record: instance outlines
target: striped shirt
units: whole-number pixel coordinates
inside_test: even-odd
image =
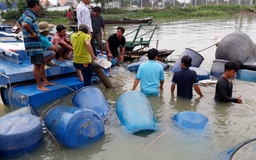
[[[28,56],[33,56],[39,54],[43,54],[43,50],[41,41],[40,34],[38,27],[36,15],[36,13],[32,10],[28,8],[27,8],[21,17],[18,19],[18,23],[22,26],[22,30],[24,39],[25,48]],[[37,37],[33,38],[30,37],[29,34],[22,25],[23,22],[29,24],[31,28],[31,30],[37,34]]]
[[[101,33],[101,28],[104,28],[105,26],[103,19],[101,15],[98,15],[98,17],[94,17],[93,13],[91,13],[91,17],[93,32],[93,34],[96,34]]]

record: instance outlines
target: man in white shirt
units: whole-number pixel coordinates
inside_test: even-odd
[[[81,0],[77,7],[76,11],[78,22],[78,26],[80,26],[80,24],[86,24],[88,27],[91,33],[92,32],[93,32],[91,19],[90,12],[90,11],[87,5],[89,5],[91,1],[92,0]]]

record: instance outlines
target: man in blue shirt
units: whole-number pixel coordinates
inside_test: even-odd
[[[44,59],[45,64],[53,66],[54,66],[58,65],[54,62],[52,60],[55,56],[58,51],[58,37],[53,37],[55,38],[54,41],[55,41],[54,45],[50,42],[46,36],[50,35],[50,31],[54,26],[53,24],[49,24],[46,22],[40,22],[38,25],[40,33],[40,36],[42,44],[43,49],[43,53],[45,60]]]
[[[51,86],[55,84],[51,83],[47,80],[44,65],[44,60],[42,44],[38,27],[37,20],[37,16],[36,12],[38,12],[40,8],[40,4],[38,0],[27,0],[27,8],[22,15],[18,20],[16,24],[23,33],[25,48],[28,56],[30,56],[31,63],[34,64],[34,71],[33,71],[36,81],[37,85],[37,89],[43,91],[49,91],[49,89],[45,87],[47,86]],[[43,80],[43,84],[41,81],[40,76]]]
[[[182,70],[174,73],[174,75],[172,79],[171,92],[173,95],[175,88],[176,83],[177,85],[177,94],[178,96],[183,98],[192,99],[193,94],[192,92],[192,88],[194,88],[196,92],[201,96],[199,97],[203,97],[203,95],[198,85],[198,81],[196,72],[188,68],[191,66],[192,58],[187,55],[186,55],[182,57],[181,62],[181,66]]]
[[[137,73],[136,76],[132,90],[135,90],[139,82],[140,82],[140,84],[141,92],[145,94],[147,96],[158,96],[159,92],[158,90],[160,89],[161,90],[163,89],[164,79],[164,73],[162,65],[156,63],[156,61],[158,57],[158,52],[157,50],[153,48],[148,51],[148,56],[149,60],[146,62],[140,65]]]

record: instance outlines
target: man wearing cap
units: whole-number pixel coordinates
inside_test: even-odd
[[[164,73],[162,65],[158,64],[156,61],[158,57],[158,50],[157,50],[153,48],[148,51],[148,58],[149,58],[148,62],[143,63],[140,65],[137,73],[136,76],[132,90],[135,90],[139,82],[140,82],[140,84],[141,92],[145,94],[147,96],[158,96],[159,92],[158,89],[163,90],[164,78]]]
[[[54,45],[50,42],[46,36],[47,36],[51,33],[50,32],[54,26],[53,24],[49,24],[46,22],[40,22],[38,25],[40,33],[40,36],[42,43],[43,48],[43,52],[45,60],[44,59],[45,64],[53,66],[54,66],[58,65],[54,62],[52,60],[55,56],[58,51],[58,37],[54,37],[54,41],[55,41]]]
[[[175,88],[176,83],[177,85],[177,94],[178,96],[183,98],[192,99],[193,95],[192,88],[194,88],[196,92],[201,96],[199,97],[203,97],[203,95],[198,85],[198,81],[196,72],[188,68],[191,66],[192,59],[190,56],[186,55],[181,58],[181,66],[182,70],[174,73],[174,75],[172,79],[171,92],[173,97],[173,95]]]
[[[33,71],[37,84],[37,89],[40,90],[45,91],[49,91],[49,88],[46,88],[46,86],[51,86],[55,84],[51,83],[47,80],[44,65],[43,47],[42,46],[40,35],[37,22],[37,16],[36,12],[38,12],[40,8],[40,4],[38,0],[27,0],[27,8],[20,18],[17,20],[16,25],[22,30],[24,39],[25,48],[28,56],[30,56],[31,63],[34,64],[34,71]],[[41,81],[40,76],[43,80],[43,84]]]
[[[71,37],[71,41],[73,45],[74,49],[74,55],[73,64],[76,69],[81,70],[83,76],[84,86],[88,86],[91,85],[92,69],[92,59],[97,59],[95,55],[94,54],[90,41],[91,41],[91,36],[89,35],[89,31],[88,27],[84,24],[81,24],[78,28],[79,31],[77,33],[73,33]]]

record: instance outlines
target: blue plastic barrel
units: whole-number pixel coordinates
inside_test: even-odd
[[[256,80],[256,71],[249,70],[243,69],[239,69],[237,73],[237,74],[236,78],[242,80],[255,82]]]
[[[220,59],[215,59],[217,60],[214,60],[210,71],[210,75],[218,79],[219,78],[221,77],[224,72],[224,66],[226,62],[230,62],[229,61]]]
[[[6,115],[0,118],[0,157],[9,157],[18,155],[25,152],[31,151],[35,149],[41,144],[43,140],[43,136],[42,125],[40,119],[40,118],[30,114],[21,114],[17,115]]]
[[[195,67],[189,67],[190,70],[194,70],[196,72],[198,80],[200,80],[198,81],[208,79],[211,77],[209,75],[211,74],[207,71],[201,68]]]
[[[185,112],[180,112],[174,115],[173,118],[173,119],[178,126],[190,129],[204,129],[206,124],[207,124],[208,120],[208,118],[202,114],[197,112],[187,111],[183,111]]]
[[[109,113],[109,105],[100,89],[96,87],[92,86],[87,86],[82,88],[78,91],[76,93],[73,97],[72,100],[73,104],[77,107],[80,107],[90,109],[96,112],[104,119]]]
[[[124,93],[117,99],[116,106],[116,112],[118,117],[120,121],[131,133],[135,133],[148,130],[154,131],[157,130],[156,127],[156,121],[151,105],[146,96],[142,93],[138,91],[128,91]]]
[[[187,48],[185,48],[185,50],[180,56],[178,60],[177,59],[174,65],[171,70],[172,73],[174,73],[181,70],[180,63],[181,65],[181,58],[186,55],[190,56],[192,59],[191,66],[194,67],[199,67],[203,61],[204,59],[202,55],[201,55],[197,52],[191,49]]]
[[[220,155],[218,157],[223,160],[240,160],[244,159],[249,160],[254,160],[256,156],[256,138],[254,137],[237,144],[236,146],[229,149],[220,153]]]
[[[126,69],[130,71],[131,72],[137,72],[140,65],[143,63],[147,62],[147,60],[145,61],[140,61],[129,64],[126,66]],[[163,69],[163,70],[167,70],[170,66],[162,62],[158,61],[155,61],[158,63],[162,65]]]
[[[29,105],[30,106],[26,106],[15,110],[6,114],[5,116],[8,116],[6,115],[11,116],[25,114],[29,114],[34,115],[38,117],[41,115],[38,113],[38,112],[33,106]]]
[[[68,148],[74,148],[81,147],[92,142],[97,140],[104,136],[105,131],[104,124],[101,117],[95,112],[91,110],[82,108],[63,106],[57,106],[49,111],[44,118],[44,123],[47,128],[52,134],[60,143]]]

